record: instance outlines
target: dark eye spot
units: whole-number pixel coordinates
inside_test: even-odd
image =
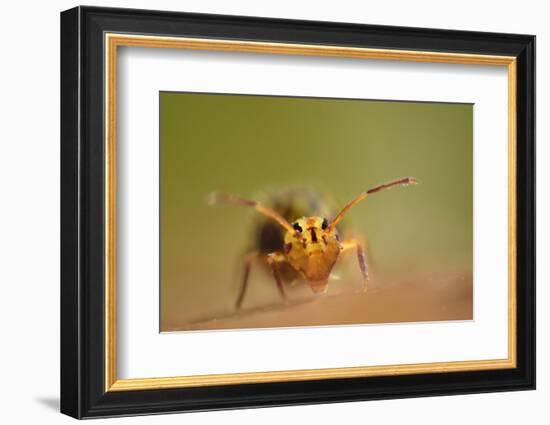
[[[299,223],[295,222],[296,223],[293,223],[292,227],[297,231],[301,233],[303,230],[301,226],[300,227]]]
[[[322,229],[325,230],[328,226],[329,223],[328,222],[326,218],[324,218],[322,224]]]

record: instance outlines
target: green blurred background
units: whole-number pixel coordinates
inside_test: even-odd
[[[314,324],[364,323],[422,320],[472,319],[473,203],[473,108],[472,104],[458,104],[160,92],[160,199],[161,331],[234,327],[291,326]],[[381,183],[405,176],[415,176],[422,184],[375,194],[354,208],[345,219],[347,232],[365,236],[368,243],[372,290],[364,296],[364,304],[349,296],[357,306],[353,314],[347,314],[350,303],[339,301],[318,303],[305,309],[299,306],[269,314],[271,306],[280,304],[277,291],[270,275],[259,265],[253,270],[243,313],[235,315],[233,309],[238,290],[241,261],[254,237],[255,212],[239,206],[227,205],[208,206],[205,199],[212,190],[234,193],[260,200],[272,189],[307,185],[324,191],[339,208],[362,191]],[[342,259],[338,272],[342,278],[330,284],[329,295],[345,293],[347,288],[357,288],[360,277],[355,255]],[[296,297],[308,296],[300,286],[296,291]]]

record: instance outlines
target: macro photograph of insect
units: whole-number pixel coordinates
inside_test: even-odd
[[[473,320],[473,108],[471,104],[177,92],[160,92],[160,332],[446,321],[451,320]]]

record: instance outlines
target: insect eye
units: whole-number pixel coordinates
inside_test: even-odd
[[[301,233],[303,230],[301,226],[296,222],[297,223],[293,223],[292,227],[297,231]]]
[[[322,226],[321,226],[324,231],[328,226],[328,220],[325,218],[324,217],[322,224]]]

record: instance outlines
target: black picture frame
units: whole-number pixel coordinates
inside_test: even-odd
[[[288,405],[535,389],[535,37],[531,35],[505,34],[259,18],[123,9],[77,7],[61,13],[61,412],[76,418],[82,418]],[[512,369],[301,381],[115,392],[105,391],[104,288],[104,144],[104,36],[106,32],[131,33],[288,43],[302,43],[322,45],[513,56],[517,58],[517,303],[517,367]]]

